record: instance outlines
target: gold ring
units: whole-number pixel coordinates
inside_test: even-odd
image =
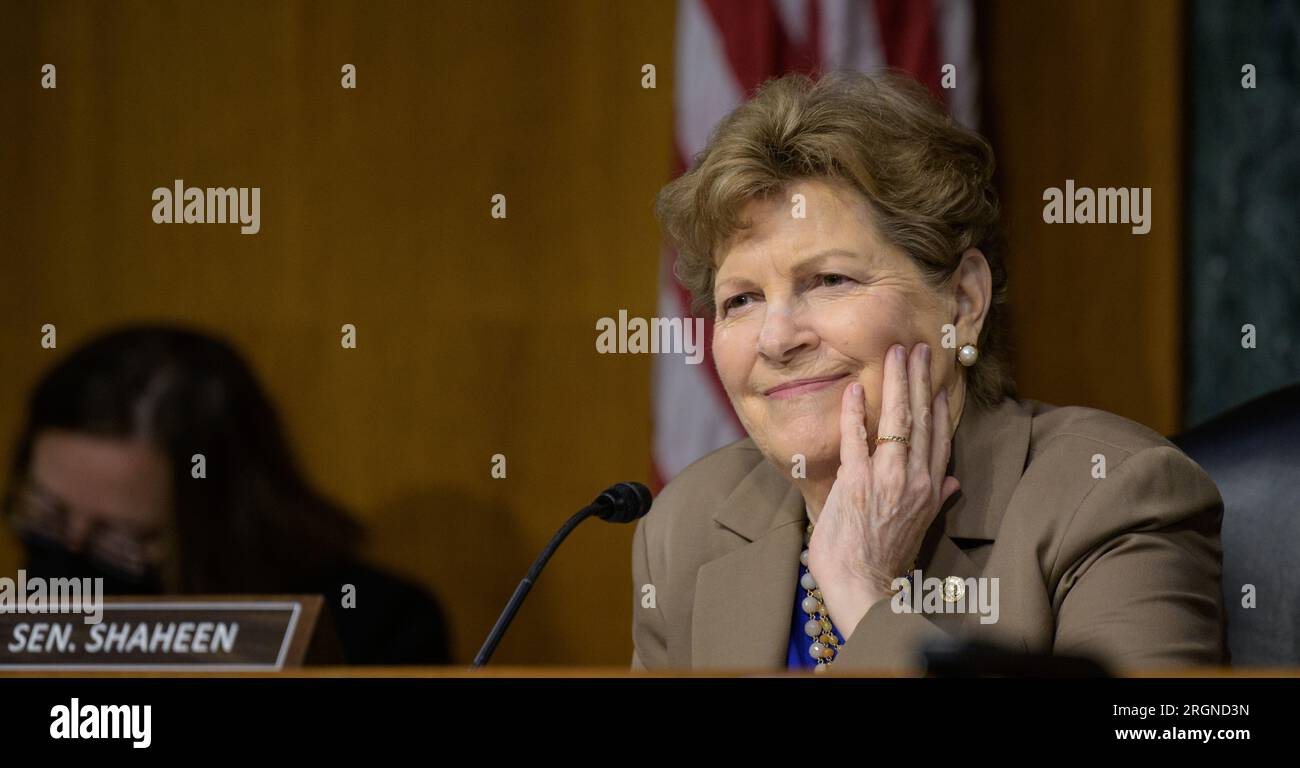
[[[879,445],[885,442],[895,442],[900,443],[906,447],[910,445],[910,440],[906,437],[891,435],[883,435],[876,438],[876,445]]]

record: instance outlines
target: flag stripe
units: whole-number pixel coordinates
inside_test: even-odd
[[[906,71],[931,90],[936,98],[943,99],[939,78],[939,61],[937,33],[937,15],[933,0],[875,0],[881,40],[887,65]]]

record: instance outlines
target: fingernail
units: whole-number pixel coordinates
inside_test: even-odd
[[[900,344],[901,345],[895,345],[894,350],[894,356],[897,362],[903,362],[905,357],[905,350],[904,346]]]
[[[948,398],[948,392],[946,388],[940,388],[939,396],[946,405]]]
[[[930,349],[928,344],[922,343],[920,352],[921,356],[921,360],[924,364],[928,365],[930,361]]]
[[[863,388],[861,384],[855,381],[851,386],[851,394],[855,397],[861,397],[863,392]]]

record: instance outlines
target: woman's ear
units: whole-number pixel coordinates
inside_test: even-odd
[[[952,322],[956,329],[958,345],[977,342],[992,299],[992,280],[991,271],[983,252],[976,248],[970,248],[963,253],[961,261],[952,277],[956,305]]]

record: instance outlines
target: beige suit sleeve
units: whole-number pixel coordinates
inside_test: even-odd
[[[666,623],[662,612],[658,605],[659,589],[652,576],[648,528],[651,523],[648,515],[637,522],[632,545],[632,626],[633,648],[631,667],[633,671],[664,668],[668,666]],[[647,584],[654,588],[648,594],[643,590]]]
[[[1090,655],[1107,662],[1114,671],[1153,669],[1182,665],[1215,665],[1223,662],[1223,621],[1220,532],[1222,501],[1215,485],[1199,466],[1171,446],[1157,446],[1134,453],[1096,482],[1071,519],[1051,568],[1056,614],[1054,653]]]
[[[915,674],[924,670],[919,650],[932,642],[949,639],[950,635],[923,614],[898,613],[893,610],[890,599],[886,598],[873,604],[859,621],[846,644],[835,660],[831,671],[846,670],[870,672]]]

